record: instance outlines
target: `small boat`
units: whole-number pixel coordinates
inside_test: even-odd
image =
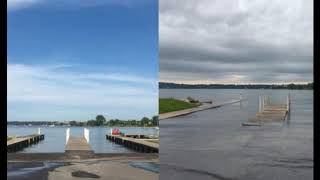
[[[53,124],[51,125],[48,126],[50,127],[55,127],[55,125]]]
[[[120,133],[121,133],[119,129],[112,129],[112,135],[120,135]]]

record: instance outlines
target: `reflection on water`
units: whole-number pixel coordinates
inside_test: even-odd
[[[41,127],[41,133],[45,134],[45,139],[37,144],[35,144],[19,152],[29,153],[44,152],[64,152],[66,143],[66,131],[67,127]],[[132,152],[131,150],[119,145],[106,140],[106,134],[110,132],[110,128],[98,127],[88,127],[90,134],[90,144],[93,149],[95,153],[123,153]],[[8,135],[28,135],[37,133],[38,126],[30,126],[32,127],[24,126],[8,126],[7,131]],[[123,132],[127,134],[140,134],[153,135],[157,132],[154,128],[148,127],[117,127]],[[71,135],[76,136],[83,136],[83,131],[84,127],[70,127]]]
[[[185,98],[189,96],[202,101],[213,99],[216,102],[223,102],[235,99],[239,99],[240,93],[247,101],[191,114],[183,116],[160,121],[160,179],[181,179],[185,180],[192,179],[246,179],[244,180],[257,179],[265,180],[270,179],[313,179],[313,91],[303,90],[299,91],[277,90],[231,90],[215,89],[209,90],[183,89],[160,89],[160,97],[166,97]],[[257,127],[246,127],[240,125],[257,113],[259,108],[259,95],[267,95],[271,97],[271,101],[278,103],[285,103],[289,91],[291,98],[291,109],[290,120],[283,123],[272,123]]]

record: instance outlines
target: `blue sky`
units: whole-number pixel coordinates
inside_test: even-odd
[[[158,110],[158,2],[143,0],[125,0],[121,1],[109,0],[82,0],[65,2],[61,0],[42,1],[38,0],[8,0],[8,105],[8,120],[87,120],[101,114],[105,115],[108,119],[112,118],[129,119],[139,119],[143,117],[156,115]]]

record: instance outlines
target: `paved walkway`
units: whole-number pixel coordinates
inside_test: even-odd
[[[159,120],[169,119],[170,118],[185,115],[192,113],[209,109],[220,107],[224,105],[226,105],[241,102],[239,101],[245,100],[243,99],[241,100],[235,100],[218,104],[207,104],[207,103],[197,107],[188,109],[181,110],[172,112],[164,113],[159,115]]]

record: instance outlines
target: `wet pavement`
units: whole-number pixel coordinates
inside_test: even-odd
[[[251,127],[241,126],[241,123],[245,121],[257,112],[258,96],[251,92],[249,93],[242,92],[244,97],[248,97],[248,102],[241,104],[236,104],[215,109],[208,110],[175,118],[160,121],[160,179],[167,180],[217,179],[222,180],[257,180],[290,179],[290,180],[313,179],[313,108],[312,96],[308,93],[304,94],[297,92],[292,93],[292,109],[290,120],[280,123],[274,123]],[[287,94],[283,90],[281,96]],[[217,94],[213,93],[212,97]]]

